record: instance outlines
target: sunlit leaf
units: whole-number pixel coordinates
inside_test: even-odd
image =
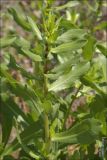
[[[95,38],[94,38],[91,36],[89,36],[88,40],[84,47],[83,48],[83,56],[86,60],[90,60],[93,56],[95,47]]]
[[[76,40],[71,42],[65,43],[60,45],[55,48],[52,48],[51,51],[52,53],[61,54],[62,53],[75,51],[82,48],[86,43],[88,41],[84,40]]]
[[[79,60],[80,56],[78,55],[74,56],[76,57],[72,56],[66,61],[65,62],[58,65],[54,67],[51,71],[51,72],[56,73],[56,72],[58,73],[62,72],[60,73],[65,72],[69,69],[71,69],[71,67],[79,62]]]
[[[105,56],[107,56],[107,48],[102,45],[98,44],[97,43],[97,47],[101,53]]]
[[[56,141],[61,143],[70,144],[89,144],[96,140],[97,139],[101,129],[101,123],[97,120],[93,118],[91,119],[87,119],[83,120],[75,125],[71,128],[68,130],[63,132],[57,133],[56,134],[52,136],[52,141]]]
[[[9,36],[11,37],[4,37],[0,39],[0,48],[4,48],[9,46],[13,44],[15,42],[16,38],[17,37],[13,37]]]
[[[19,14],[17,10],[13,8],[9,8],[8,10],[10,14],[11,14],[18,25],[19,25],[23,28],[28,31],[31,31],[31,28],[24,15],[22,15],[19,11]]]
[[[71,29],[61,35],[57,38],[56,43],[62,43],[66,42],[64,43],[72,41],[74,39],[78,39],[76,38],[81,39],[82,38],[87,34],[85,30],[81,29]]]
[[[95,32],[97,30],[107,29],[107,22],[105,21],[104,21],[100,23],[94,27]]]
[[[79,5],[79,2],[77,1],[71,1],[61,6],[56,7],[56,10],[61,10],[67,8],[75,7],[75,6]]]
[[[24,37],[19,37],[17,36],[16,40],[14,42],[13,46],[14,46],[25,49],[30,49],[30,42],[23,38]]]
[[[46,113],[49,114],[52,110],[52,105],[51,101],[47,100],[44,100],[43,105],[43,107]]]
[[[36,24],[31,17],[28,17],[29,24],[34,32],[35,34],[36,36],[37,34],[38,39],[41,40],[42,40],[41,32],[39,30]]]
[[[36,62],[37,61],[42,61],[42,58],[38,55],[37,55],[30,51],[29,50],[21,49],[20,52],[30,58],[34,61]]]
[[[97,83],[92,82],[92,80],[87,76],[83,76],[85,77],[81,77],[80,80],[83,84],[90,87],[96,91],[97,92],[103,95],[105,93],[95,84]]]
[[[89,70],[90,64],[88,63],[81,63],[79,64],[72,70],[68,73],[59,77],[56,81],[51,84],[48,89],[50,90],[48,91],[56,91],[54,92],[62,90],[66,88],[70,88],[68,87],[72,86],[72,84],[82,76]]]

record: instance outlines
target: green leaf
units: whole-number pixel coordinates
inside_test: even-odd
[[[50,100],[44,100],[43,105],[43,107],[46,113],[49,114],[52,110],[52,104]]]
[[[97,120],[93,118],[89,118],[89,119],[82,120],[82,121],[74,125],[73,127],[68,130],[63,132],[57,133],[56,134],[52,136],[52,141],[54,141],[66,144],[89,144],[96,140],[98,138],[97,136],[99,135],[101,128],[101,123]]]
[[[37,138],[42,137],[42,129],[40,129],[41,124],[39,123],[41,122],[37,122],[35,123],[34,123],[25,128],[25,130],[21,133],[20,134],[20,135],[22,142],[28,144],[30,141],[34,140],[34,142]],[[21,147],[16,137],[15,140],[8,146],[6,148],[2,154],[1,153],[1,157],[3,157],[11,153]]]
[[[8,66],[9,68],[19,70],[23,76],[24,76],[29,79],[41,80],[41,78],[34,75],[34,74],[27,71],[19,65],[17,64],[15,59],[11,54],[10,57],[10,62]]]
[[[77,1],[71,1],[61,6],[57,7],[56,6],[56,10],[61,10],[67,8],[75,7],[75,6],[79,5],[79,2]]]
[[[15,79],[12,78],[11,75],[4,70],[2,68],[1,72],[3,77],[5,77],[7,81],[9,90],[17,96],[18,96],[24,99],[25,101],[35,114],[35,119],[36,117],[38,118],[42,112],[43,110],[41,102],[39,98],[36,94],[34,90],[28,85],[23,85],[15,80]]]
[[[22,37],[18,37],[18,35],[14,42],[13,46],[17,47],[17,48],[30,49],[30,42],[29,42],[25,39]]]
[[[42,61],[42,58],[38,55],[37,55],[30,51],[28,50],[22,49],[18,51],[20,52],[20,53],[25,55],[26,56],[30,58],[34,61],[37,62],[38,61]]]
[[[107,56],[107,48],[102,45],[98,44],[97,43],[97,47],[101,53],[105,56]]]
[[[93,83],[88,76],[83,76],[85,77],[81,77],[80,80],[83,84],[90,87],[99,93],[99,94],[104,95],[104,92],[95,84],[97,83]]]
[[[6,101],[3,101],[2,99],[2,102],[3,106],[2,104],[3,108],[5,105],[5,108],[9,111],[6,113],[10,112],[12,116],[16,117],[17,119],[19,115],[21,118],[22,116],[23,121],[25,121],[28,125],[30,122],[26,115],[25,114],[13,100],[10,96]]]
[[[51,51],[52,53],[61,54],[62,53],[75,51],[82,48],[86,43],[86,40],[77,40],[67,43],[65,43],[60,45],[55,48],[52,48]]]
[[[100,23],[94,27],[95,32],[97,30],[107,29],[107,22],[104,21]]]
[[[56,66],[54,66],[56,67],[51,70],[52,74],[46,74],[45,76],[52,80],[57,80],[55,79],[59,78],[59,76],[63,75],[61,74],[66,74],[67,73],[71,70],[72,66],[79,63],[80,59],[80,55],[78,55],[74,56],[76,57],[72,56],[69,58],[68,59],[68,60]]]
[[[7,40],[7,43],[9,43],[13,46],[12,47],[16,48],[19,54],[22,54],[30,58],[34,61],[42,61],[42,58],[38,55],[35,54],[29,50],[30,48],[30,43],[28,41],[21,37],[17,37],[16,39],[16,36],[13,42],[13,40],[9,42]],[[1,46],[6,45],[8,45],[4,43],[6,42],[4,41],[3,41],[4,44]]]
[[[103,112],[106,108],[106,103],[104,97],[103,97],[100,95],[96,95],[92,101],[89,106],[90,107],[91,115],[92,113],[94,117],[97,113],[100,113],[100,115],[102,111]],[[106,98],[107,98],[107,97],[106,96]]]
[[[57,38],[56,43],[64,43],[72,41],[74,39],[78,39],[76,38],[81,39],[87,34],[85,30],[81,29],[71,29],[61,35]]]
[[[3,160],[16,160],[11,156],[5,156]]]
[[[48,90],[51,91],[56,91],[54,92],[58,91],[68,88],[71,86],[72,86],[72,84],[82,76],[89,70],[90,65],[89,61],[88,63],[81,63],[79,64],[72,70],[67,74],[61,76],[54,82],[49,86]]]
[[[15,42],[16,38],[17,37],[13,37],[11,36],[9,37],[4,37],[0,39],[0,48],[4,48],[9,46],[13,44]]]
[[[68,60],[63,63],[60,64],[54,67],[51,71],[51,72],[56,73],[54,72],[61,73],[68,71],[70,68],[71,70],[71,67],[79,62],[80,58],[80,56],[78,55],[74,55],[76,56],[71,56]]]
[[[29,24],[34,32],[34,34],[39,38],[37,39],[42,40],[41,32],[39,30],[36,24],[31,17],[28,17]]]
[[[93,56],[95,47],[94,48],[95,44],[95,38],[94,38],[91,36],[89,36],[88,40],[84,47],[83,48],[83,55],[84,59],[89,60],[91,60]]]
[[[19,133],[19,129],[17,120],[15,120],[16,124],[16,132],[18,141],[21,146],[21,147],[25,152],[26,153],[31,157],[38,160],[40,159],[40,156],[35,153],[28,147],[27,146],[25,142],[25,145],[21,138]]]
[[[21,26],[23,28],[28,31],[31,31],[31,28],[24,15],[19,12],[15,9],[13,8],[9,8],[8,11],[13,17],[17,24]]]
[[[2,128],[2,142],[4,146],[4,148],[7,143],[9,139],[12,127],[13,121],[13,115],[9,109],[10,108],[7,108],[5,104],[0,100],[1,102],[1,107],[0,111],[1,109],[0,113],[2,116],[1,120]]]

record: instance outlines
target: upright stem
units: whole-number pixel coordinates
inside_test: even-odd
[[[47,143],[49,140],[49,124],[48,115],[46,112],[44,115],[44,121],[45,135],[45,142]],[[47,67],[47,63],[48,49],[48,44],[46,44],[45,54],[45,58],[44,69],[44,74],[47,74],[48,68]],[[47,79],[44,75],[44,96],[45,98],[48,92],[47,83]]]

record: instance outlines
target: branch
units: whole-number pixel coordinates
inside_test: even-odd
[[[72,105],[77,97],[78,93],[82,87],[84,85],[81,84],[77,90],[74,96],[73,97],[72,101],[66,113],[64,121],[63,128],[65,128],[65,125],[70,112],[71,108]]]

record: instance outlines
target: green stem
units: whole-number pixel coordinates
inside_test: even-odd
[[[49,136],[49,122],[47,113],[44,113],[44,121],[45,135],[45,142],[48,142]],[[45,75],[44,78],[44,98],[46,96],[48,91],[47,90],[47,84],[46,86],[47,82]],[[46,73],[45,72],[45,74],[46,74]]]
[[[48,116],[45,112],[44,116],[44,120],[45,130],[45,142],[48,142],[49,138],[49,123]]]
[[[77,90],[74,96],[73,97],[72,101],[66,113],[64,121],[63,128],[65,128],[66,122],[70,112],[71,108],[72,105],[77,97],[78,93],[83,85],[81,84]]]
[[[44,122],[45,136],[46,148],[47,146],[46,150],[49,152],[50,137],[49,130],[49,122],[48,115],[45,111],[44,116]],[[47,60],[49,49],[48,50],[48,45],[46,42],[46,44],[45,47],[46,45],[45,52],[45,58],[44,69],[44,96],[45,98],[48,92],[47,83],[47,76],[46,78],[45,74],[47,74],[48,70],[47,64]]]

